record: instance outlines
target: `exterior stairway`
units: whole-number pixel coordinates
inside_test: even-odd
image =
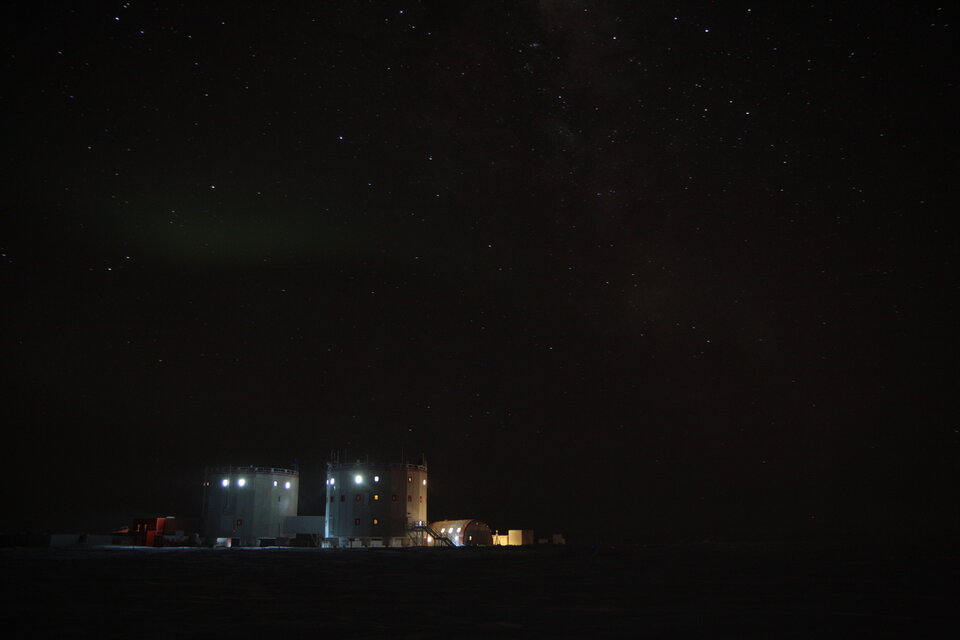
[[[456,545],[445,535],[437,532],[426,524],[411,524],[408,530],[408,534],[413,542],[419,546],[426,546],[430,543],[426,539],[431,537],[435,544],[445,546],[452,547]]]

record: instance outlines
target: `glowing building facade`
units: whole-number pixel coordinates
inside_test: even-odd
[[[208,543],[227,545],[258,546],[264,542],[282,537],[285,519],[289,516],[296,516],[298,510],[299,476],[297,470],[251,466],[211,468],[206,470],[204,484],[203,532]]]
[[[325,544],[329,546],[349,547],[354,546],[407,546],[423,543],[412,532],[427,523],[427,464],[356,462],[352,463],[329,462],[326,482],[326,505]]]

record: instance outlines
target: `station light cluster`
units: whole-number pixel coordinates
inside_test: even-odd
[[[241,488],[246,486],[247,480],[242,477],[237,479],[237,486]],[[229,487],[231,483],[230,478],[223,478],[221,481],[221,486],[225,488]],[[293,484],[289,481],[284,482],[284,490],[290,490]],[[274,480],[273,485],[274,487],[278,487],[278,481]],[[209,484],[210,483],[205,483],[205,486]]]

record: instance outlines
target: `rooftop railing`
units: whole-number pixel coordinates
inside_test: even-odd
[[[393,468],[398,467],[408,469],[416,469],[422,471],[427,471],[427,465],[421,464],[394,462],[382,462],[360,461],[352,462],[328,462],[328,468],[334,470],[348,468],[369,469],[373,467],[388,467]]]
[[[207,474],[256,473],[278,475],[298,475],[298,471],[292,469],[268,467],[250,466],[243,466],[235,467],[229,466],[227,467],[214,467],[205,469]]]

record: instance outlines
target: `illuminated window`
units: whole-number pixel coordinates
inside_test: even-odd
[[[394,494],[391,496],[391,500],[394,502],[398,501],[396,500],[398,499],[396,494]]]
[[[441,533],[445,533],[446,531],[446,529],[445,528],[441,528]]]
[[[229,479],[228,478],[224,478],[221,483],[223,487],[229,487],[230,483]]]
[[[285,481],[285,489],[289,490],[291,487],[291,482],[287,481],[286,483]]]
[[[360,494],[356,494],[355,501],[359,502],[363,499],[362,498]]]
[[[247,481],[243,478],[240,478],[238,481],[238,486],[241,487],[245,486],[246,482]]]
[[[373,525],[377,525],[379,524],[379,520],[376,518],[374,518],[373,521]]]
[[[359,520],[361,519],[357,518],[355,520],[355,526],[359,526],[361,521]]]
[[[379,498],[379,494],[374,494],[373,496],[373,500],[375,501],[379,501],[380,497]]]
[[[422,484],[424,486],[426,486],[427,482],[426,479],[423,479]]]

